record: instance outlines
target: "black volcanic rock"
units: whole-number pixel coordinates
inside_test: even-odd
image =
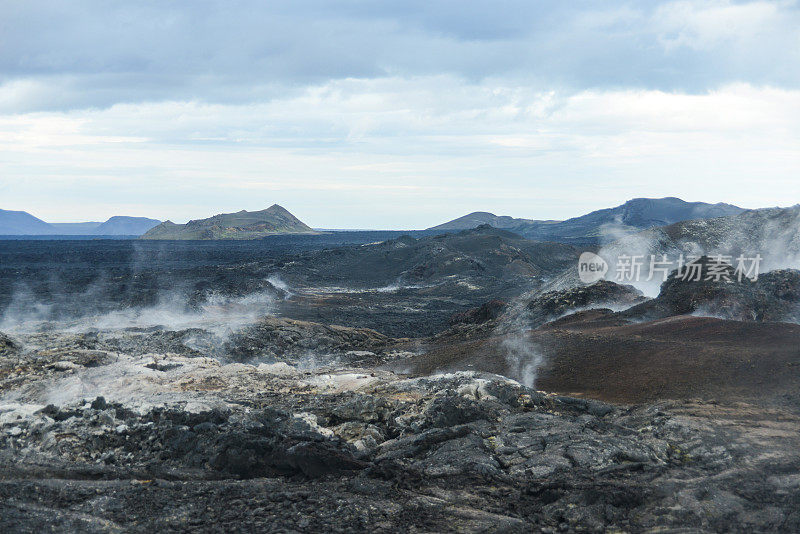
[[[451,343],[455,341],[480,339],[495,335],[514,334],[538,327],[569,314],[575,314],[587,309],[597,310],[604,314],[613,314],[610,308],[617,309],[630,307],[648,300],[639,291],[630,285],[622,285],[608,281],[602,280],[591,285],[574,287],[570,289],[520,295],[510,304],[497,300],[492,300],[478,307],[453,315],[449,323],[450,328],[437,334],[433,339],[438,343]]]
[[[478,307],[454,314],[449,321],[450,325],[463,324],[482,324],[498,318],[507,309],[508,305],[505,301],[494,299]]]
[[[0,356],[9,356],[14,354],[19,350],[19,346],[10,338],[6,335],[0,331]]]
[[[760,276],[758,282],[759,286],[770,295],[777,299],[792,303],[800,303],[800,271],[791,269],[782,269],[780,270],[771,271]]]
[[[559,291],[551,291],[535,297],[528,301],[525,306],[527,314],[527,324],[534,326],[538,326],[573,311],[588,308],[606,307],[619,308],[626,308],[647,300],[640,291],[629,285],[623,285],[603,279],[593,284]]]
[[[380,372],[371,390],[329,393],[300,385],[297,378],[281,378],[241,366],[232,374],[211,366],[198,379],[189,372],[179,376],[187,399],[226,400],[215,408],[200,408],[193,402],[148,407],[95,397],[71,404],[53,404],[0,424],[0,529],[7,532],[44,530],[54,524],[71,531],[107,531],[110,523],[123,530],[135,530],[236,531],[245,523],[256,531],[495,532],[649,531],[653,528],[729,532],[797,531],[798,421],[790,412],[735,403],[669,402],[620,407],[593,400],[541,393],[490,374],[462,373],[406,380]],[[234,379],[233,387],[218,389],[214,383]],[[782,439],[764,439],[766,431],[780,433]],[[306,373],[308,379],[327,376]]]
[[[326,325],[289,319],[268,317],[261,320],[256,324],[245,328],[233,334],[228,342],[226,352],[236,361],[260,361],[265,362],[286,361],[293,362],[312,357],[320,361],[332,361],[336,359],[362,360],[370,357],[374,359],[376,353],[380,353],[398,342],[373,330],[362,328],[352,328],[334,325]]]
[[[577,251],[570,246],[556,243],[534,242],[513,233],[485,225],[455,234],[438,235],[417,239],[407,236],[370,245],[337,248],[292,258],[280,267],[283,275],[311,279],[307,273],[313,273],[314,282],[367,286],[398,284],[435,284],[450,280],[470,278],[500,281],[526,279],[559,272],[577,259]]]
[[[788,208],[771,208],[746,211],[737,215],[679,222],[668,226],[649,229],[634,235],[624,237],[603,249],[601,255],[609,259],[623,255],[668,255],[673,261],[682,253],[686,258],[706,255],[712,257],[719,255],[729,256],[734,264],[741,255],[748,259],[761,255],[760,272],[796,266],[800,264],[800,205]]]
[[[704,256],[693,262],[697,271],[687,266],[673,272],[662,286],[658,297],[621,313],[623,317],[649,320],[680,315],[692,314],[744,321],[783,321],[796,322],[800,316],[800,271],[780,270],[763,274],[755,281],[739,276],[732,265],[726,264],[714,275],[709,274],[709,268],[720,264],[717,260]]]
[[[758,299],[757,288],[748,278],[733,282],[737,277],[732,265],[722,265],[721,278],[717,280],[706,279],[709,268],[713,264],[710,258],[704,256],[692,264],[698,267],[700,280],[692,279],[694,275],[689,266],[674,271],[663,285],[656,303],[666,307],[670,315],[679,315],[690,314],[705,308],[710,312],[722,312],[727,318],[754,319],[747,310]]]

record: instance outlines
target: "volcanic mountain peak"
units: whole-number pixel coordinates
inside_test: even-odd
[[[239,239],[257,239],[268,235],[283,234],[310,234],[316,232],[298,219],[287,210],[279,205],[275,204],[264,210],[249,212],[244,210],[234,213],[220,214],[204,219],[192,220],[185,224],[177,224],[167,221],[155,227],[140,238],[145,239],[180,240]]]
[[[476,211],[468,214],[448,222],[430,228],[430,230],[467,230],[486,224],[498,228],[513,228],[523,224],[534,222],[528,219],[515,218],[508,216],[498,216],[489,212]]]
[[[709,204],[701,202],[687,202],[675,197],[667,197],[660,199],[638,198],[627,201],[626,203],[611,210],[620,223],[638,227],[661,226],[685,220],[705,219],[740,214],[744,209],[726,203]]]
[[[97,235],[141,235],[160,224],[161,221],[144,217],[118,216],[113,216],[105,222],[99,225],[94,229],[93,233]]]
[[[612,241],[622,236],[648,228],[667,225],[682,221],[696,219],[704,219],[734,215],[744,212],[742,208],[723,203],[711,204],[699,202],[687,202],[675,197],[667,197],[662,199],[635,198],[619,206],[598,210],[585,215],[562,221],[519,219],[508,217],[498,217],[486,212],[476,212],[432,228],[432,230],[449,230],[473,228],[481,224],[489,224],[495,227],[507,229],[530,239],[578,244],[593,244]]]

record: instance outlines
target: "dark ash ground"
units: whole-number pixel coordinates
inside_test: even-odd
[[[800,279],[796,272],[784,271],[740,293],[714,287],[692,288],[670,282],[659,299],[647,300],[632,288],[610,285],[542,293],[548,282],[573,264],[578,251],[564,245],[534,243],[505,232],[485,229],[452,236],[349,245],[326,251],[234,243],[171,251],[131,242],[95,243],[50,254],[42,244],[3,244],[0,293],[3,317],[0,347],[0,532],[220,532],[800,532],[800,416],[796,391],[800,380],[800,327],[789,323]],[[735,310],[737,317],[718,318],[689,315],[699,309]],[[747,320],[751,310],[764,310],[764,320]]]

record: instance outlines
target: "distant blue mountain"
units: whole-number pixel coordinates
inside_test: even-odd
[[[0,235],[44,235],[57,234],[58,230],[51,225],[33,216],[26,212],[5,210],[0,209]]]
[[[105,235],[109,236],[118,235],[141,235],[145,233],[149,230],[159,225],[162,221],[141,217],[114,216],[98,226],[93,233],[96,235]]]
[[[63,235],[86,236],[139,236],[158,225],[162,221],[141,217],[115,216],[104,222],[54,223],[47,223],[26,212],[5,210],[0,209],[0,235],[24,235],[37,236],[50,235],[54,236]]]

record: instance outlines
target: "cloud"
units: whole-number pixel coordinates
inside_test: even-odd
[[[701,1],[647,2],[475,1],[341,2],[305,1],[291,2],[219,1],[176,2],[58,1],[33,0],[26,2],[0,1],[0,112],[13,113],[38,110],[58,110],[163,100],[245,103],[271,100],[303,88],[349,78],[368,79],[407,78],[449,75],[472,83],[499,78],[518,85],[572,91],[632,88],[702,92],[735,82],[788,87],[798,87],[800,48],[795,29],[800,25],[800,11],[796,2],[763,2]]]
[[[796,28],[797,14],[791,12],[795,2],[777,1],[768,2],[764,1],[737,3],[725,1],[679,1],[663,4],[656,10],[655,17],[661,40],[669,50],[685,47],[696,50],[716,49],[721,46],[752,44],[761,46],[785,39],[793,27]]]
[[[538,1],[331,1],[261,2],[246,0],[175,2],[0,0],[0,188],[5,208],[23,209],[49,220],[99,219],[122,212],[181,221],[223,211],[262,208],[278,201],[312,225],[324,227],[425,227],[476,209],[534,218],[563,218],[639,196],[693,195],[695,200],[726,201],[754,207],[797,197],[795,174],[799,166],[800,10],[797,1]]]
[[[5,180],[12,186],[3,196],[43,218],[65,220],[78,204],[99,219],[116,213],[121,198],[132,204],[124,211],[162,219],[184,220],[242,208],[258,209],[277,201],[317,227],[425,227],[479,208],[529,218],[564,218],[640,196],[688,195],[690,200],[725,201],[751,207],[783,203],[796,195],[795,177],[800,161],[800,91],[736,84],[698,95],[649,90],[590,90],[575,94],[504,85],[497,79],[471,84],[451,75],[432,77],[334,80],[268,102],[252,103],[159,102],[115,105],[108,108],[0,116],[0,146]]]

